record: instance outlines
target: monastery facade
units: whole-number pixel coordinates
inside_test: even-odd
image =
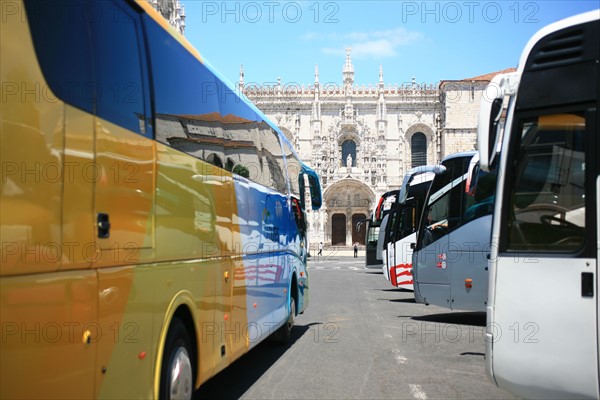
[[[439,163],[448,154],[475,149],[479,104],[485,88],[494,76],[507,70],[467,79],[430,84],[417,83],[413,77],[410,83],[399,85],[386,84],[381,66],[377,85],[355,86],[351,50],[347,49],[341,82],[321,84],[316,66],[314,82],[308,86],[282,83],[280,79],[273,85],[245,85],[242,66],[237,89],[279,126],[293,144],[301,159],[317,171],[321,179],[324,201],[320,211],[308,211],[309,240],[314,248],[318,244],[350,246],[354,242],[365,244],[365,224],[357,230],[358,223],[369,217],[381,194],[400,187],[405,173],[416,166]],[[185,9],[179,0],[148,0],[179,33],[185,34]],[[173,125],[164,116],[159,122],[170,138],[185,137],[205,128],[206,121],[187,120]],[[243,131],[233,131],[228,134],[242,141]],[[190,132],[179,132],[185,125]],[[207,151],[206,146],[201,146],[201,151]]]
[[[308,211],[310,242],[314,248],[321,241],[327,245],[350,245],[355,242],[365,243],[365,226],[357,230],[357,223],[369,217],[380,195],[401,186],[403,175],[415,166],[439,163],[446,155],[475,149],[477,124],[480,100],[486,86],[496,73],[457,81],[443,81],[439,84],[418,84],[414,78],[407,84],[393,86],[385,83],[382,66],[379,71],[379,82],[374,86],[358,86],[354,84],[354,68],[351,58],[351,50],[347,49],[341,84],[320,85],[317,65],[314,83],[308,86],[286,85],[279,79],[277,84],[261,86],[245,85],[242,66],[238,87],[257,107],[279,126],[293,144],[302,159],[319,173],[323,188],[324,205],[320,211]]]

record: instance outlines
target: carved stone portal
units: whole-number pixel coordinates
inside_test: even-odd
[[[375,193],[369,186],[356,179],[348,178],[337,182],[326,189],[324,193],[324,200],[326,207],[326,211],[325,242],[333,245],[350,246],[353,242],[365,243],[365,235],[364,226],[362,231],[356,228],[360,222],[367,218],[374,206]]]

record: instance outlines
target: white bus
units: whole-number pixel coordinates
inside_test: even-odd
[[[481,165],[486,169],[497,157],[497,151],[501,148],[492,232],[487,313],[486,368],[490,377],[500,387],[519,396],[531,398],[599,398],[599,355],[598,286],[600,161],[600,120],[599,116],[600,60],[600,9],[551,24],[534,35],[523,51],[516,73],[496,77],[491,83],[481,105],[478,136]],[[500,134],[496,122],[505,100],[509,101],[504,134]]]
[[[382,271],[385,279],[389,281],[393,286],[404,289],[413,290],[412,264],[413,246],[416,241],[416,234],[424,202],[435,172],[441,173],[444,169],[440,166],[423,166],[414,168],[405,175],[400,193],[388,214],[388,220],[383,239],[383,264]]]
[[[441,165],[446,170],[434,178],[425,201],[413,256],[413,275],[415,299],[418,303],[431,304],[452,309],[479,311],[485,311],[488,286],[488,273],[487,269],[496,178],[495,174],[479,170],[479,156],[474,150],[450,155],[443,159]]]
[[[366,252],[365,263],[365,267],[371,269],[381,269],[383,265],[382,247],[383,237],[388,221],[388,215],[393,204],[395,204],[399,191],[396,189],[382,194],[377,205],[371,215],[370,219],[366,220],[367,226],[365,242]]]

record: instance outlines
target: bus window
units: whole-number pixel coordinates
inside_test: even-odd
[[[424,211],[422,223],[423,228],[419,234],[423,236],[417,243],[417,248],[420,249],[438,240],[460,226],[462,198],[462,194],[464,186],[466,162],[471,158],[459,157],[447,160],[444,164],[446,171],[445,173],[436,177],[433,182],[428,197],[428,203]]]
[[[557,114],[523,119],[520,124],[521,141],[516,160],[519,167],[515,172],[514,183],[511,188],[510,218],[508,232],[508,250],[543,251],[547,250],[566,251],[574,251],[582,247],[584,240],[585,216],[585,187],[584,116],[579,114]]]
[[[373,223],[371,220],[368,230],[366,243],[368,247],[376,248],[378,239],[380,226],[376,223]]]
[[[92,21],[92,44],[98,57],[94,57],[94,71],[96,75],[97,93],[97,114],[102,117],[134,132],[153,138],[151,127],[146,118],[150,115],[148,88],[145,82],[146,66],[145,53],[141,49],[144,45],[142,41],[139,16],[126,5],[104,1],[97,4],[102,15],[113,16],[112,18],[97,18]]]
[[[489,173],[482,170],[477,166],[474,171],[470,186],[466,188],[465,205],[465,212],[463,218],[463,224],[476,219],[493,213],[494,205],[497,175],[494,173]]]

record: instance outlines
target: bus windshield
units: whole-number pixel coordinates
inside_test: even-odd
[[[584,243],[585,213],[584,203],[585,199],[584,118],[582,114],[572,113],[570,114],[555,114],[526,118],[520,122],[519,129],[521,133],[520,146],[516,158],[518,167],[510,193],[511,203],[509,219],[507,244],[509,250],[577,250]]]

